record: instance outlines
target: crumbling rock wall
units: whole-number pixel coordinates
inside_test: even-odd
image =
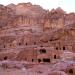
[[[75,42],[75,22],[74,24],[75,18],[75,13],[70,13],[68,14],[59,7],[57,9],[53,9],[50,11],[44,9],[38,5],[33,5],[30,3],[20,3],[16,5],[12,4],[6,6],[0,5],[0,49],[1,51],[5,49],[12,50],[10,49],[14,49],[15,51],[25,47],[30,47],[34,48],[41,47],[53,47],[53,49],[58,50],[69,50],[75,52],[75,46],[74,48]]]

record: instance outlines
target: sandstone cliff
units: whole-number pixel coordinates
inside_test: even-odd
[[[73,41],[74,41],[75,35],[74,36],[75,32],[74,26],[75,18],[75,13],[70,13],[68,14],[63,10],[59,7],[57,9],[53,9],[50,11],[44,9],[38,5],[33,5],[30,3],[20,3],[16,5],[14,4],[10,4],[6,6],[0,5],[0,37],[1,37],[0,41],[0,45],[1,47],[5,47],[5,45],[10,46],[10,45],[14,46],[12,45],[17,45],[19,42],[23,44],[21,45],[25,45],[27,43],[30,45],[34,44],[35,41],[39,46],[39,44],[46,43],[48,44],[48,41],[54,41],[63,40],[66,44],[66,41],[71,40],[68,42]]]
[[[38,5],[33,5],[30,3],[20,3],[16,5],[14,4],[10,4],[6,6],[0,5],[0,47],[2,48],[6,48],[4,47],[8,48],[15,47],[22,45],[20,46],[29,45],[33,45],[35,44],[41,46],[39,45],[49,46],[53,46],[59,42],[60,42],[60,45],[72,45],[72,48],[74,48],[75,34],[75,13],[70,13],[68,14],[63,10],[59,7],[57,9],[53,9],[50,11],[44,9]]]
[[[44,9],[38,5],[33,5],[30,3],[20,3],[16,5],[14,4],[10,4],[6,6],[0,5],[0,29],[3,29],[1,28],[5,29],[13,27],[13,28],[16,27],[24,27],[22,26],[27,27],[30,29],[31,29],[32,32],[36,32],[41,31],[39,32],[45,31],[49,31],[53,29],[57,29],[62,28],[67,25],[73,24],[75,20],[75,14],[73,13],[68,14],[59,7],[57,9],[53,9],[50,11]]]

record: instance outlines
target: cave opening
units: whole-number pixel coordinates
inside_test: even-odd
[[[54,55],[54,59],[56,59],[56,55]]]
[[[19,43],[19,47],[21,44],[22,43]]]
[[[58,47],[56,47],[56,50],[58,50]]]
[[[8,57],[6,56],[5,55],[4,60],[7,60]]]
[[[41,61],[41,59],[38,59],[39,64]]]
[[[65,46],[64,45],[63,50],[65,50]]]
[[[27,41],[26,44],[27,46]]]
[[[40,49],[40,53],[46,53],[46,50],[44,49]]]
[[[71,74],[73,74],[73,69],[70,69],[69,72]]]
[[[50,62],[50,59],[48,58],[45,59],[44,57],[43,62]]]

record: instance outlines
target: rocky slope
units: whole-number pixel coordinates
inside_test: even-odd
[[[19,42],[23,45],[25,45],[27,42],[29,45],[33,45],[35,41],[37,45],[45,43],[49,44],[48,43],[48,41],[53,42],[61,40],[62,41],[65,43],[69,44],[75,40],[74,37],[75,39],[75,13],[70,13],[68,14],[63,10],[59,7],[57,9],[53,9],[50,11],[44,9],[38,5],[33,5],[30,3],[20,3],[16,5],[14,4],[10,4],[6,6],[0,5],[0,46],[1,48],[5,47],[5,45],[8,47],[15,45],[16,45],[15,47],[17,46]]]
[[[18,70],[17,70],[14,72],[15,74],[19,73],[21,75],[23,74],[24,75],[27,70],[29,71],[27,74],[29,73],[29,75],[33,74],[42,75],[62,75],[71,75],[69,74],[75,75],[75,39],[75,13],[70,13],[68,14],[63,10],[59,7],[57,9],[53,9],[50,11],[44,9],[38,5],[33,5],[30,3],[20,3],[16,5],[14,4],[10,4],[6,6],[0,5],[0,62],[0,67],[1,73],[3,73],[3,75],[10,73],[11,74],[9,75],[14,74],[12,73],[15,68],[19,69],[19,72],[17,72]],[[39,51],[40,48],[44,48],[48,50],[49,48],[51,54],[43,54],[38,55],[39,58],[39,55],[41,59],[45,57],[45,56],[48,57],[48,55],[50,56],[51,62],[48,64],[42,64],[36,65],[36,64],[32,59],[34,59],[33,56],[29,56],[34,54],[36,57],[35,51],[33,53],[33,50],[35,50]],[[9,72],[5,71],[4,74],[1,68],[6,67],[5,65],[7,65],[8,68],[11,68],[11,72],[10,70]],[[12,61],[15,60],[19,60],[17,59],[25,60],[25,61],[25,62],[26,63],[22,63],[17,61]],[[5,59],[5,56],[8,59],[10,59],[5,62],[6,61],[1,61]],[[27,60],[29,60],[29,59],[31,60],[30,64],[27,64],[30,62],[26,61]],[[27,53],[28,52],[30,53],[30,55]],[[54,57],[55,54],[55,59]],[[26,49],[27,51],[25,51]],[[32,63],[33,61],[33,65]],[[30,67],[32,68],[29,68]]]

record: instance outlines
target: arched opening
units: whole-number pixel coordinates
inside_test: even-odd
[[[21,44],[22,43],[19,43],[19,47]]]
[[[54,59],[56,59],[56,55],[54,55]]]
[[[34,60],[35,59],[32,59],[32,63]]]
[[[64,45],[63,50],[65,50],[65,46]]]
[[[41,59],[38,59],[39,64],[41,61]]]
[[[4,60],[7,60],[8,57],[6,56],[5,55]]]
[[[43,62],[50,62],[50,59],[49,58],[45,59],[47,58],[43,59]]]
[[[4,47],[5,49],[5,44]]]
[[[39,47],[44,47],[42,45]]]
[[[70,69],[69,72],[71,74],[73,74],[73,69]]]
[[[46,53],[46,50],[44,49],[40,49],[40,53]]]
[[[27,46],[27,41],[26,44]]]
[[[56,50],[58,50],[58,47],[56,47]]]

